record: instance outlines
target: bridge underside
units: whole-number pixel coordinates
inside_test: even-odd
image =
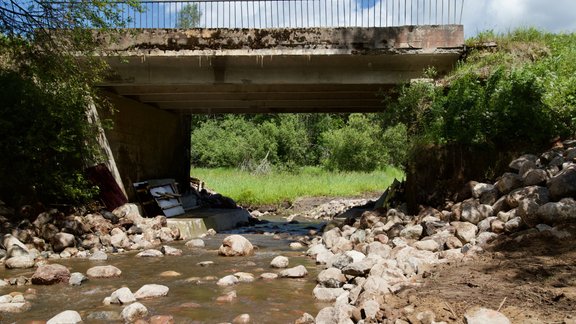
[[[382,110],[382,97],[376,94],[398,84],[422,77],[425,68],[433,67],[441,74],[449,72],[461,55],[463,47],[463,26],[407,26],[405,27],[370,28],[302,29],[281,31],[243,30],[147,30],[126,37],[109,47],[122,54],[121,58],[109,57],[108,61],[115,73],[101,86],[111,92],[160,109],[188,114],[205,113],[272,113],[295,112],[372,112]]]
[[[130,31],[115,38],[99,35],[109,51],[120,54],[107,56],[112,72],[108,80],[100,85],[109,95],[117,113],[105,117],[113,120],[115,127],[106,131],[112,154],[110,161],[116,164],[123,184],[130,198],[134,198],[132,183],[155,178],[175,178],[186,190],[189,177],[190,124],[188,115],[204,113],[276,113],[299,112],[372,112],[385,110],[380,93],[396,85],[421,77],[425,68],[434,67],[439,74],[449,73],[463,52],[463,27],[458,25],[443,26],[412,26],[381,28],[354,28],[267,30],[240,29],[146,30]]]

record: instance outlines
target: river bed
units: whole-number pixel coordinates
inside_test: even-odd
[[[112,311],[119,314],[124,306],[117,305],[104,305],[103,300],[118,288],[128,287],[133,293],[145,284],[161,284],[169,287],[169,296],[139,301],[147,307],[151,315],[173,315],[175,323],[213,323],[230,322],[238,315],[246,313],[250,315],[253,323],[292,323],[305,312],[315,315],[319,310],[328,305],[316,301],[312,293],[317,275],[322,269],[315,265],[314,261],[304,256],[305,249],[293,250],[289,245],[295,236],[306,234],[310,228],[319,228],[319,223],[288,224],[276,219],[269,223],[236,230],[258,247],[254,255],[245,257],[223,257],[217,255],[217,249],[228,232],[205,238],[206,247],[198,249],[187,248],[182,240],[167,245],[181,249],[184,255],[149,258],[136,257],[137,252],[110,254],[107,261],[91,261],[84,259],[50,260],[50,263],[57,263],[67,266],[71,272],[85,273],[88,268],[99,265],[114,265],[123,271],[119,278],[91,279],[76,287],[65,285],[42,286],[32,285],[2,287],[2,295],[16,291],[24,293],[32,305],[31,310],[18,314],[3,314],[2,323],[31,323],[35,321],[45,321],[65,310],[74,310],[80,313],[85,323],[109,323],[114,321],[88,319],[96,312]],[[289,267],[304,265],[308,271],[308,276],[301,279],[286,279],[282,278],[270,280],[260,279],[259,274],[266,272],[280,272],[270,266],[270,261],[277,255],[287,256],[290,261]],[[238,284],[231,287],[221,287],[215,284],[217,279],[238,272],[252,273],[256,278],[255,282]],[[35,269],[21,270],[0,269],[0,278],[10,278],[20,276],[31,277]],[[234,289],[238,297],[232,302],[222,303],[216,302],[216,298]],[[161,274],[166,271],[175,271],[181,275],[168,277]],[[203,267],[197,264],[203,261],[214,261],[213,265]],[[26,292],[29,287],[37,291],[32,294]]]

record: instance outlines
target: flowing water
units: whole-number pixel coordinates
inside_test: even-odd
[[[140,258],[131,253],[110,255],[108,260],[99,262],[82,259],[54,260],[49,262],[65,265],[73,272],[85,273],[88,268],[98,265],[114,265],[123,271],[119,278],[91,279],[76,287],[63,284],[48,286],[8,286],[1,288],[0,294],[7,294],[14,291],[22,292],[31,299],[32,309],[21,314],[3,314],[0,323],[30,323],[36,320],[46,320],[66,309],[79,311],[85,323],[108,323],[113,321],[87,320],[90,313],[106,311],[122,312],[122,305],[104,305],[103,300],[115,290],[124,286],[135,292],[144,284],[161,284],[169,287],[169,296],[139,301],[147,307],[151,315],[172,315],[176,323],[211,323],[230,322],[238,315],[246,313],[251,316],[253,323],[292,323],[305,312],[315,315],[325,304],[316,302],[312,294],[317,274],[321,269],[315,265],[314,261],[305,257],[302,251],[291,250],[289,244],[293,240],[271,236],[270,232],[283,233],[280,237],[305,233],[306,229],[319,224],[289,224],[273,222],[264,225],[238,230],[258,248],[254,255],[245,257],[223,257],[217,255],[217,250],[226,234],[220,234],[205,239],[206,247],[201,249],[187,248],[181,240],[168,245],[184,250],[183,256],[167,256],[155,258]],[[287,256],[290,260],[289,268],[301,264],[307,268],[308,276],[301,279],[282,279],[266,280],[257,278],[262,272],[280,272],[270,267],[270,261],[277,255]],[[240,283],[231,287],[217,287],[215,278],[219,278],[242,271],[252,273],[257,279],[250,283]],[[1,269],[0,279],[20,276],[31,277],[33,270],[9,270]],[[233,290],[237,292],[237,300],[226,303],[216,302],[216,298]],[[161,276],[164,271],[175,271],[182,275],[171,277]],[[214,261],[213,265],[203,267],[197,264],[202,261]],[[36,294],[25,292],[28,288],[36,289]]]

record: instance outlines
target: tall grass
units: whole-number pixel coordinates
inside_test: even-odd
[[[195,168],[191,170],[191,175],[204,181],[207,187],[233,199],[240,204],[246,206],[277,204],[287,201],[291,202],[300,197],[339,196],[352,196],[370,192],[382,192],[392,183],[395,178],[401,179],[405,176],[402,171],[391,167],[383,170],[368,172],[332,172],[316,167],[304,167],[298,173],[278,172],[257,175],[235,169],[228,169],[218,168],[214,169],[202,168]]]

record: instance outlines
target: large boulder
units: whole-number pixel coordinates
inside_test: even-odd
[[[537,213],[538,219],[542,222],[548,224],[553,224],[576,220],[576,201],[572,198],[565,198],[557,202],[550,202],[539,207],[538,206]]]
[[[118,289],[111,294],[110,299],[110,303],[115,304],[128,304],[133,302],[136,301],[135,295],[132,293],[130,289],[126,287],[121,287],[123,288]]]
[[[293,278],[301,278],[307,275],[308,274],[307,269],[302,265],[300,265],[295,267],[283,270],[279,274],[280,277]]]
[[[340,269],[332,267],[321,271],[318,275],[317,280],[320,285],[324,287],[331,288],[338,288],[342,286],[346,282],[346,278]]]
[[[139,225],[145,222],[145,219],[142,217],[137,205],[132,203],[128,203],[119,207],[111,212],[122,221],[123,220],[130,222],[136,225]]]
[[[551,200],[557,201],[563,198],[571,197],[576,198],[576,165],[572,165],[558,173],[557,175],[548,180],[547,185],[550,195]]]
[[[49,285],[57,283],[68,283],[70,278],[70,271],[65,266],[58,264],[49,264],[47,265],[43,265],[37,268],[31,279],[32,284],[39,285]]]
[[[13,257],[6,260],[5,263],[5,267],[8,269],[21,269],[30,268],[34,267],[35,262],[33,257],[28,255],[23,255],[21,256]]]
[[[287,257],[283,256],[277,256],[271,261],[270,265],[275,268],[284,268],[288,267],[289,263],[289,259]]]
[[[254,254],[254,248],[250,241],[244,237],[240,235],[236,235],[231,235],[227,237],[223,240],[222,244],[219,249],[218,254],[225,256],[246,256]]]
[[[461,205],[461,214],[460,219],[463,221],[469,222],[473,224],[477,224],[484,219],[492,215],[493,210],[491,206],[487,205],[483,205],[479,203],[476,199],[470,199],[465,201]]]
[[[75,246],[75,237],[73,234],[60,232],[60,233],[55,234],[51,241],[54,252],[61,252],[66,248]]]
[[[467,222],[452,222],[451,224],[455,229],[455,236],[459,239],[464,243],[468,243],[475,239],[478,230],[477,226],[471,223]]]
[[[501,178],[496,182],[495,186],[498,191],[502,194],[506,194],[513,190],[518,188],[522,186],[522,177],[519,175],[515,173],[506,173],[501,176]]]
[[[10,234],[6,234],[3,238],[3,245],[6,249],[7,253],[6,254],[8,258],[13,257],[27,255],[29,254],[29,250],[25,244],[23,243],[17,238]]]

